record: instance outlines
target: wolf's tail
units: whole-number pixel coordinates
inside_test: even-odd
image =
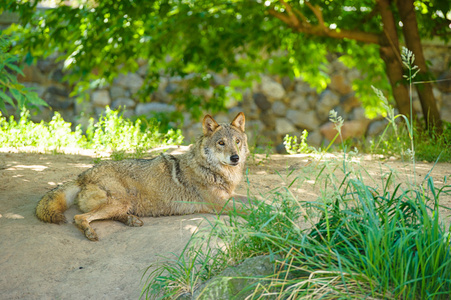
[[[36,208],[36,214],[38,218],[45,222],[56,223],[58,224],[66,222],[66,218],[63,213],[74,203],[75,198],[79,192],[80,188],[76,181],[71,181],[55,188],[45,194],[39,202]]]

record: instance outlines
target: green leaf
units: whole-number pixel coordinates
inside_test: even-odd
[[[14,88],[11,88],[10,91],[13,97],[19,102],[21,100],[23,100],[23,96],[20,92],[20,91]]]
[[[47,107],[48,105],[44,100],[40,98],[36,92],[28,92],[26,95],[26,97],[29,103],[36,105],[45,106]]]
[[[22,70],[17,66],[13,64],[9,63],[8,62],[7,67],[15,71],[20,74],[20,75],[25,76]]]
[[[11,97],[10,97],[5,93],[2,91],[0,91],[0,98],[1,98],[5,101],[14,106],[14,102]],[[3,103],[3,101],[0,102]]]
[[[0,111],[6,112],[6,107],[3,101],[0,101]]]

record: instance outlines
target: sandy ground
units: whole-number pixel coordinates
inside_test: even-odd
[[[101,241],[95,242],[88,241],[71,222],[78,209],[74,206],[65,213],[70,223],[61,225],[43,223],[35,217],[34,212],[36,205],[44,193],[60,183],[73,179],[84,170],[92,166],[96,154],[86,151],[82,154],[58,154],[20,153],[6,149],[0,149],[0,299],[138,299],[143,285],[141,277],[148,266],[173,253],[179,253],[197,226],[206,218],[213,218],[209,215],[193,215],[150,218],[143,218],[144,227],[132,228],[115,221],[94,221],[93,226],[99,235]],[[251,193],[263,193],[292,181],[298,175],[302,176],[292,187],[293,192],[300,200],[315,200],[323,190],[318,186],[314,186],[315,181],[327,174],[342,178],[340,157],[329,156],[325,158],[330,162],[318,178],[320,171],[316,158],[305,156],[287,156],[273,155],[268,161],[259,156],[249,159],[248,184],[244,182],[237,191],[244,194],[249,186]],[[413,182],[411,164],[401,162],[360,159],[347,167],[363,171],[364,176],[372,178],[369,183],[373,186],[380,186],[390,169],[396,169],[396,181]],[[451,175],[451,163],[436,164],[431,173],[435,185],[443,186],[445,176]],[[420,183],[434,165],[425,163],[416,163],[416,177]],[[441,204],[451,206],[451,195],[441,197]],[[446,221],[449,214],[445,212]]]

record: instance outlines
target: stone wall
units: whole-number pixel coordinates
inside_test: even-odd
[[[260,82],[254,82],[252,89],[243,91],[243,102],[229,101],[228,112],[219,114],[214,117],[221,122],[230,121],[240,110],[245,113],[249,135],[253,138],[260,136],[270,139],[279,151],[283,151],[282,138],[287,134],[299,135],[306,128],[309,133],[308,143],[317,146],[323,143],[327,143],[336,135],[332,125],[328,120],[329,111],[334,108],[344,120],[343,133],[344,137],[360,137],[377,135],[385,128],[386,122],[383,118],[367,119],[359,101],[352,90],[351,81],[362,76],[357,70],[347,68],[336,59],[331,61],[329,72],[331,83],[323,92],[318,93],[301,79],[291,80],[285,77],[273,77],[262,75]],[[25,85],[35,87],[39,95],[51,106],[51,110],[45,108],[37,115],[33,117],[36,121],[50,119],[54,111],[59,111],[66,121],[85,124],[89,117],[97,115],[104,111],[106,104],[112,108],[125,107],[124,116],[144,115],[151,116],[155,113],[168,113],[176,110],[176,106],[171,103],[174,93],[182,84],[182,80],[177,77],[162,79],[158,91],[148,97],[148,103],[139,102],[135,94],[143,85],[146,72],[146,62],[141,60],[139,72],[119,76],[109,85],[104,88],[92,91],[90,95],[90,101],[79,103],[70,95],[72,88],[68,83],[63,81],[63,62],[55,62],[56,56],[40,61],[34,66],[28,66],[24,68],[25,77],[19,78]],[[450,47],[430,45],[425,47],[425,54],[431,63],[430,70],[439,80],[451,77],[449,66],[451,59]],[[451,81],[440,81],[433,88],[443,120],[451,122]],[[174,124],[182,127],[187,143],[200,132],[200,120],[191,120],[188,114],[184,112],[185,120],[183,124]],[[227,84],[233,76],[213,74],[212,84]],[[421,116],[421,109],[415,92],[414,99],[414,107]],[[211,90],[198,91],[205,97],[211,96]]]

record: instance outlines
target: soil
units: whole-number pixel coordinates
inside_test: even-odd
[[[0,149],[0,299],[138,299],[143,286],[142,275],[149,266],[173,254],[179,254],[194,231],[202,223],[215,216],[202,214],[153,218],[143,218],[144,226],[137,228],[128,227],[121,223],[109,220],[93,222],[93,226],[101,239],[97,242],[90,242],[74,225],[72,219],[80,211],[72,206],[66,213],[69,223],[61,225],[47,224],[37,219],[34,213],[36,205],[44,193],[57,185],[74,178],[84,170],[92,166],[99,154],[92,151],[75,151],[71,154],[45,154],[36,149]],[[279,187],[290,185],[299,174],[299,179],[289,188],[299,201],[314,201],[325,192],[317,182],[328,176],[339,183],[343,177],[342,155],[327,155],[323,157],[304,155],[272,155],[269,159],[253,154],[248,160],[248,170],[246,178],[238,189],[238,193],[246,193],[249,188],[251,193],[265,197],[266,193]],[[446,177],[451,175],[451,163],[416,163],[414,173],[412,164],[394,160],[382,160],[378,158],[356,157],[353,162],[346,166],[347,170],[353,169],[368,180],[368,184],[381,190],[391,170],[395,170],[394,183],[404,182],[406,186],[413,182],[422,183],[429,172],[436,187],[444,186]],[[451,207],[451,195],[440,196],[440,205]],[[448,224],[450,212],[443,210],[444,221]]]

